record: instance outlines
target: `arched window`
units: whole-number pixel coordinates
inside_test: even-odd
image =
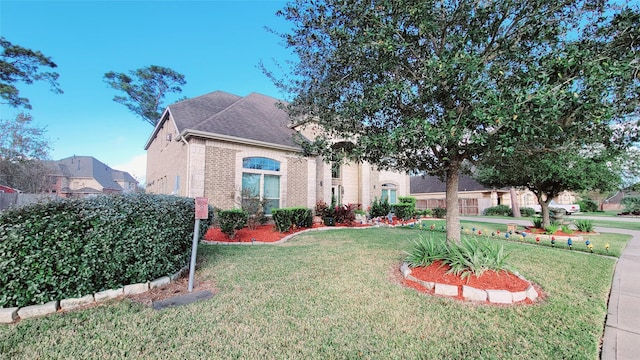
[[[272,159],[261,157],[248,157],[243,159],[242,188],[242,196],[243,208],[257,207],[260,202],[264,200],[264,210],[265,214],[271,214],[271,209],[279,208],[280,194],[280,162]]]
[[[381,197],[382,201],[387,200],[389,204],[393,204],[397,203],[397,188],[395,184],[389,183],[384,183],[386,184],[382,184],[382,193]]]

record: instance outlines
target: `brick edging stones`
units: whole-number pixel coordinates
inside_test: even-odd
[[[433,290],[436,295],[453,297],[462,296],[463,299],[476,302],[486,302],[494,304],[512,304],[521,302],[527,299],[534,301],[538,300],[539,295],[530,282],[517,273],[514,274],[529,284],[528,288],[524,291],[512,292],[505,290],[487,290],[477,289],[463,284],[461,290],[458,286],[424,281],[411,276],[411,269],[408,263],[404,262],[399,269],[405,279],[416,282],[423,286],[429,291]]]
[[[31,305],[23,307],[0,308],[0,323],[9,324],[19,320],[43,316],[55,313],[59,311],[69,311],[84,306],[96,303],[102,303],[122,296],[139,294],[155,288],[163,286],[175,281],[183,275],[190,269],[186,266],[171,276],[166,276],[144,283],[132,284],[116,289],[109,289],[91,294],[78,298],[71,298],[60,300],[51,301],[44,304],[35,305]]]

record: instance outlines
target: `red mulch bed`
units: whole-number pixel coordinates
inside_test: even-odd
[[[462,296],[462,286],[465,285],[484,290],[505,290],[513,292],[524,291],[527,289],[530,283],[509,272],[504,271],[498,272],[491,270],[485,272],[479,277],[470,274],[465,280],[458,276],[445,274],[450,269],[448,265],[441,266],[441,262],[435,262],[429,266],[412,268],[410,274],[414,277],[424,281],[450,285],[457,285],[459,290],[459,295],[453,298],[460,300],[465,300]],[[404,279],[404,285],[415,289],[421,292],[434,294],[434,290],[429,290],[418,283],[410,280]],[[543,293],[539,287],[535,286],[534,287],[542,299]],[[521,303],[532,304],[533,302],[527,299]]]
[[[252,242],[252,239],[257,242],[276,242],[289,235],[309,229],[307,228],[298,228],[290,230],[285,233],[281,233],[276,230],[274,225],[262,225],[253,230],[246,227],[237,231],[237,232],[233,239],[230,239],[228,235],[224,234],[219,227],[210,227],[204,237],[204,241],[231,242]],[[336,224],[336,227],[366,227],[371,225],[365,224],[358,224],[354,223],[350,225],[342,224]],[[313,228],[326,227],[322,224],[313,224]]]

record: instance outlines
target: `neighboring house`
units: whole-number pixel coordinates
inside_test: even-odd
[[[2,185],[0,185],[0,193],[19,193],[20,191],[16,189],[12,188],[8,186]]]
[[[610,197],[604,200],[600,206],[602,211],[620,211],[625,209],[625,207],[622,203],[622,200],[626,197],[636,197],[640,196],[640,193],[630,190],[620,190]]]
[[[91,195],[118,193],[127,193],[136,191],[138,183],[136,179],[127,172],[111,169],[109,166],[90,156],[74,156],[56,161],[50,162],[51,171],[49,175],[50,187],[47,192],[54,193],[61,197],[83,197]]]
[[[258,197],[267,201],[267,213],[273,208],[300,206],[313,209],[320,199],[330,204],[333,195],[339,204],[361,204],[365,209],[376,197],[389,196],[392,203],[409,192],[409,175],[377,170],[369,164],[349,164],[341,166],[325,163],[320,157],[303,157],[301,148],[293,139],[299,132],[291,127],[291,121],[287,113],[279,107],[280,100],[256,93],[244,97],[217,91],[168,106],[146,144],[147,156],[146,190],[151,193],[173,194],[190,197],[207,197],[210,204],[223,209],[240,208],[243,197]],[[310,136],[307,131],[304,136]]]
[[[467,175],[460,175],[458,191],[459,191],[459,199],[460,213],[464,215],[475,215],[482,214],[486,208],[499,205],[505,205],[511,207],[511,197],[509,188],[494,189],[486,187],[476,181],[471,177]],[[423,176],[411,176],[410,195],[417,198],[416,207],[419,209],[432,209],[436,207],[445,207],[446,191],[446,183],[435,176]],[[518,197],[518,203],[520,207],[529,207],[538,203],[535,195],[530,190],[515,190]],[[570,204],[575,203],[576,199],[574,194],[565,191],[556,198],[556,202],[560,204]]]

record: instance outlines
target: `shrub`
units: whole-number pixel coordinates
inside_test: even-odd
[[[376,217],[383,217],[387,215],[391,210],[391,207],[386,198],[382,201],[378,201],[377,196],[372,203],[371,205],[370,212],[371,217],[375,218]]]
[[[437,218],[444,218],[446,215],[446,208],[442,208],[438,207],[431,210],[433,211],[433,215]]]
[[[551,224],[545,227],[544,227],[546,234],[553,234],[560,228],[560,224],[557,222],[552,222]]]
[[[279,232],[288,232],[293,225],[299,227],[312,227],[312,213],[310,209],[299,207],[293,208],[281,208],[272,210],[272,217],[276,227]]]
[[[512,215],[511,208],[505,205],[499,205],[491,207],[485,209],[483,213],[484,215],[489,216],[510,216]]]
[[[594,230],[594,226],[592,221],[587,219],[579,219],[574,221],[574,225],[575,225],[578,231],[585,232],[593,232]]]
[[[572,234],[573,232],[573,231],[568,225],[564,224],[562,224],[560,228],[562,232],[568,234]]]
[[[504,252],[504,248],[502,244],[484,242],[463,238],[460,244],[452,244],[447,247],[448,253],[444,261],[452,268],[446,273],[454,274],[464,279],[472,274],[478,277],[488,270],[501,271],[510,269],[506,262],[509,255]]]
[[[624,208],[625,212],[632,213],[636,213],[640,212],[640,196],[628,196],[623,198],[621,202],[624,206]]]
[[[353,204],[349,204],[347,205],[341,205],[335,207],[335,222],[339,223],[343,223],[350,224],[355,220],[355,215],[354,211],[358,206]]]
[[[414,246],[405,259],[410,267],[426,266],[436,261],[441,261],[445,264],[450,265],[450,270],[446,273],[451,273],[465,278],[472,274],[478,277],[488,270],[500,271],[505,270],[510,270],[509,266],[506,261],[509,255],[504,250],[502,244],[492,243],[466,238],[462,240],[460,244],[453,244],[447,245],[442,241],[431,238],[427,239],[420,237]]]
[[[433,214],[433,210],[431,209],[425,209],[421,211],[418,211],[417,213],[418,215],[423,216],[432,216]]]
[[[415,205],[410,203],[397,203],[399,204],[394,204],[394,211],[396,216],[401,219],[405,220],[409,219],[413,217],[415,213]]]
[[[414,240],[414,246],[411,252],[405,252],[407,256],[405,260],[409,265],[410,267],[427,266],[435,261],[444,259],[447,253],[446,247],[442,241],[434,241],[433,238],[426,239],[419,235],[419,240]]]
[[[242,206],[242,210],[247,211],[248,217],[246,224],[252,231],[259,225],[257,224],[263,225],[267,223],[268,219],[264,212],[265,207],[267,203],[267,199],[265,198],[260,199],[259,195],[253,195],[250,190],[244,189],[242,192],[242,197],[241,202]]]
[[[243,228],[247,223],[249,214],[245,211],[240,209],[235,209],[231,210],[218,210],[218,222],[222,232],[227,235],[232,239],[233,239],[237,231]]]
[[[315,211],[316,216],[324,217],[328,216],[328,206],[325,201],[321,200],[319,200],[316,202]]]
[[[584,199],[579,201],[578,202],[578,203],[582,212],[596,212],[600,209],[599,208],[598,204],[594,201],[590,199]]]
[[[192,243],[195,206],[193,199],[172,196],[141,194],[103,196],[81,200],[64,200],[30,205],[5,211],[0,216],[0,307],[19,307],[67,298],[78,297],[104,290],[147,281],[176,272],[188,263]],[[203,236],[213,217],[214,212],[210,206],[209,219],[201,220],[199,232]]]
[[[535,216],[535,211],[533,208],[527,207],[522,207],[524,208],[520,208],[520,210],[521,216],[526,217],[530,217]]]
[[[542,223],[543,225],[543,218],[541,217],[534,217],[532,221],[533,222],[533,226],[536,228],[542,229],[543,228]]]

